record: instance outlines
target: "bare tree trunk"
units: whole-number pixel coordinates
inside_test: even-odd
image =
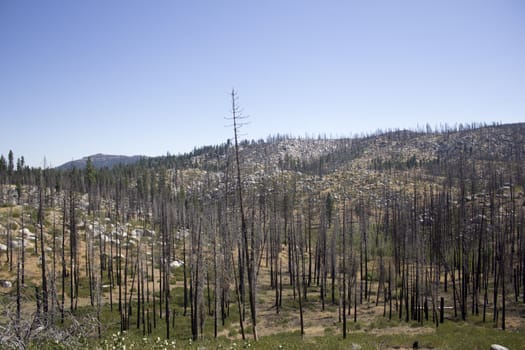
[[[46,264],[46,254],[44,242],[44,237],[43,228],[44,224],[43,201],[42,195],[43,187],[42,178],[40,181],[39,199],[38,220],[40,228],[41,257],[41,267],[42,289],[43,312],[46,319],[48,314],[48,289],[47,285]]]
[[[342,311],[343,333],[343,339],[346,339],[347,335],[347,330],[346,307],[347,300],[346,293],[346,280],[347,276],[346,257],[347,250],[346,247],[346,197],[343,200],[343,206],[342,229],[342,272],[341,270],[342,276],[342,285],[341,289],[342,295],[341,294],[342,302]]]
[[[67,214],[66,205],[66,196],[64,196],[63,204],[62,231],[62,239],[61,243],[62,243],[61,251],[62,273],[61,280],[62,284],[61,289],[61,323],[64,324],[65,294],[65,281],[67,272],[66,265],[65,253],[66,223],[66,212]]]
[[[249,246],[248,232],[244,210],[243,203],[242,187],[240,163],[238,140],[238,128],[242,125],[238,124],[238,120],[242,118],[239,113],[239,109],[236,105],[237,95],[233,89],[231,94],[232,100],[232,116],[234,132],[235,146],[235,153],[237,169],[237,188],[241,221],[241,232],[243,243],[243,249],[246,261],[248,278],[249,294],[250,308],[251,314],[253,338],[257,341],[256,301],[255,278],[254,273],[253,246]]]

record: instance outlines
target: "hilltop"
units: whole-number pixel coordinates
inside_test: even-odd
[[[385,168],[392,167],[403,168],[418,165],[428,165],[437,162],[456,160],[462,155],[472,160],[485,161],[502,161],[517,160],[524,154],[525,132],[525,123],[484,126],[471,126],[440,131],[417,131],[405,130],[379,131],[371,135],[332,139],[324,137],[312,138],[296,138],[292,136],[271,136],[264,140],[241,141],[240,146],[240,154],[245,168],[252,171],[261,170],[271,173],[283,170],[291,170],[312,174],[320,171],[330,173],[339,169],[354,167],[366,167]],[[84,169],[89,158],[97,169],[113,167],[117,165],[137,165],[154,168],[159,166],[184,168],[217,169],[224,167],[224,159],[233,146],[229,142],[220,145],[196,147],[192,152],[179,155],[152,157],[96,154],[68,162],[55,168],[59,170]]]
[[[132,156],[116,155],[100,154],[101,153],[88,156],[84,157],[81,159],[70,161],[56,167],[56,169],[61,170],[69,170],[74,168],[79,169],[85,169],[88,159],[91,159],[93,166],[98,169],[103,168],[111,168],[117,165],[127,165],[135,163],[139,161],[145,157],[143,156]]]

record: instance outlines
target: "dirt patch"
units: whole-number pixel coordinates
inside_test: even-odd
[[[368,333],[376,335],[404,334],[409,335],[415,335],[431,333],[435,330],[435,328],[425,327],[421,327],[399,326],[391,326],[386,328],[372,329],[368,331]]]

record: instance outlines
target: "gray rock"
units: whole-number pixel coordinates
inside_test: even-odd
[[[12,282],[7,280],[0,280],[0,287],[5,288],[11,288],[12,286]]]
[[[177,259],[173,259],[175,260],[171,262],[170,265],[171,268],[175,268],[183,266],[183,261]]]
[[[509,350],[508,348],[501,345],[496,344],[492,344],[490,348],[490,350]]]

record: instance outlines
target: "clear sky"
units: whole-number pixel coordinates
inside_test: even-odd
[[[238,91],[240,104],[251,123],[244,127],[245,138],[258,139],[274,134],[346,136],[388,128],[414,128],[418,126],[478,122],[525,122],[525,0],[412,0],[339,0],[228,0],[82,1],[0,0],[0,154],[6,155],[11,148],[16,158],[22,155],[31,166],[42,166],[44,158],[53,166],[94,153],[159,155],[188,152],[196,146],[222,143],[233,135],[225,120],[230,111],[229,93],[233,87]]]

